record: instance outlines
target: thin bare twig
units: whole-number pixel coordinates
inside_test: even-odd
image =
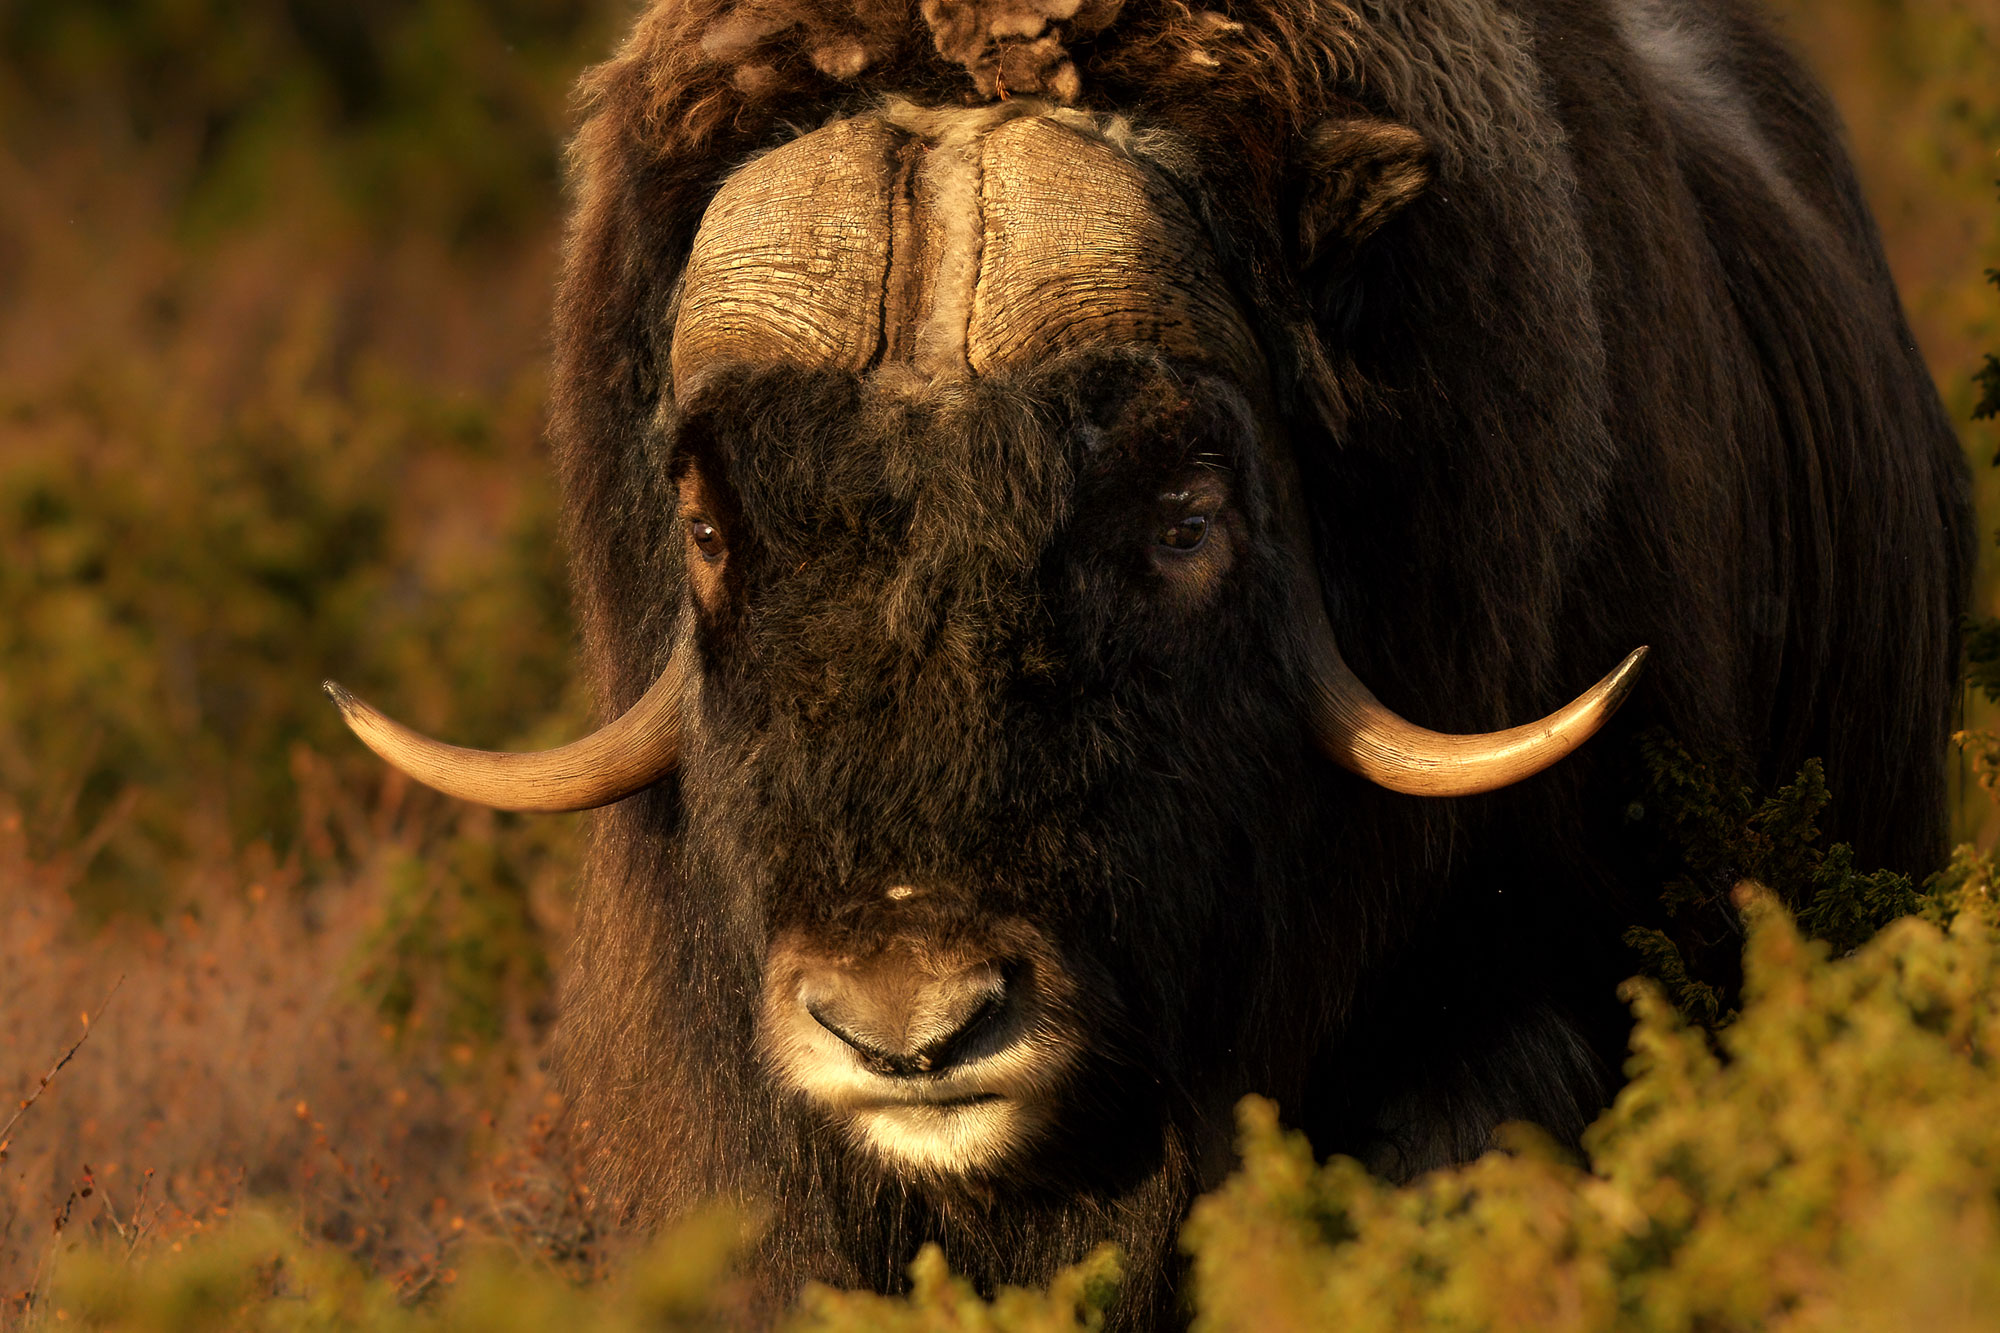
[[[128,1240],[130,1235],[126,1225],[118,1215],[109,1185],[102,1185],[97,1190],[97,1195],[103,1215],[108,1218],[120,1240]]]
[[[97,1184],[96,1191],[103,1214],[108,1218],[120,1240],[127,1242],[128,1256],[138,1243],[143,1233],[143,1210],[153,1174],[153,1168],[147,1168],[128,1220],[119,1216],[111,1188],[108,1184]]]
[[[24,1115],[39,1099],[56,1076],[71,1060],[87,1040],[91,1030],[91,1014],[85,1013],[83,1033],[40,1080],[32,1094],[20,1104],[4,1126],[0,1126],[0,1163],[5,1161],[13,1131]],[[125,977],[122,973],[96,1011],[100,1018],[123,984]]]
[[[153,1168],[148,1167],[145,1171],[141,1186],[132,1213],[132,1233],[127,1246],[126,1255],[129,1260],[149,1228],[144,1216],[146,1197],[155,1173]],[[156,1203],[154,1211],[154,1220],[157,1221],[160,1206]]]

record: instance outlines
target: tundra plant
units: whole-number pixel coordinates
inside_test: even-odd
[[[2000,968],[1996,960],[1990,865],[1970,866],[1951,903],[1896,923],[1849,957],[1834,959],[1761,892],[1741,895],[1749,926],[1742,1014],[1714,1040],[1688,1024],[1655,983],[1633,982],[1626,991],[1637,1015],[1630,1084],[1584,1138],[1588,1164],[1572,1163],[1527,1132],[1513,1133],[1508,1150],[1395,1190],[1341,1159],[1317,1168],[1302,1141],[1280,1129],[1275,1108],[1253,1099],[1242,1104],[1244,1168],[1197,1207],[1183,1236],[1195,1265],[1199,1328],[1646,1330],[1993,1328],[2000,1293]]]

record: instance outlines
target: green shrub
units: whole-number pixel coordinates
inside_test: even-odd
[[[618,1333],[717,1327],[742,1309],[728,1269],[743,1237],[740,1220],[719,1210],[690,1219],[657,1240],[613,1282],[579,1288],[546,1269],[528,1267],[510,1249],[489,1248],[469,1253],[413,1304],[335,1248],[307,1244],[271,1214],[250,1214],[222,1232],[134,1265],[103,1249],[76,1252],[59,1272],[50,1303],[59,1326],[133,1333],[181,1333],[217,1329],[299,1333],[346,1329],[451,1333],[535,1333],[569,1328]]]
[[[1573,1163],[1526,1131],[1514,1133],[1510,1149],[1396,1190],[1341,1159],[1316,1167],[1303,1140],[1279,1130],[1274,1107],[1253,1100],[1242,1106],[1244,1170],[1198,1207],[1187,1228],[1203,1328],[1702,1330],[1995,1327],[2000,1317],[2000,941],[1984,894],[1947,929],[1913,917],[1898,923],[1850,957],[1833,959],[1765,895],[1750,897],[1744,1010],[1714,1046],[1648,982],[1628,989],[1637,1016],[1630,1084],[1585,1137],[1586,1163]]]
[[[528,0],[261,4],[235,0],[82,0],[0,8],[0,821],[21,820],[38,861],[64,860],[87,923],[131,912],[158,918],[185,905],[184,872],[243,855],[352,863],[340,840],[300,846],[299,750],[330,757],[349,792],[381,789],[381,767],[365,759],[316,688],[333,675],[419,725],[482,745],[523,745],[570,733],[589,711],[570,679],[572,645],[553,492],[543,452],[541,355],[560,198],[557,167],[567,88],[583,61],[608,47],[620,6]],[[453,822],[437,803],[397,798],[400,832],[419,844]],[[528,860],[536,842],[510,838],[509,854]]]
[[[1640,738],[1646,798],[1639,808],[1658,845],[1654,856],[1664,882],[1660,892],[1661,926],[1635,925],[1624,935],[1647,975],[1663,984],[1676,1005],[1691,1021],[1713,1028],[1731,1021],[1741,980],[1742,925],[1734,902],[1736,886],[1746,881],[1758,883],[1795,913],[1804,932],[1843,953],[1857,948],[1888,923],[1921,910],[1926,900],[1909,877],[1885,870],[1861,873],[1847,844],[1826,845],[1817,821],[1830,798],[1820,760],[1809,760],[1795,780],[1765,797],[1747,782],[1720,774],[1660,730]]]

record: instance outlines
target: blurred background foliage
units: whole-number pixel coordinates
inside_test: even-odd
[[[604,1271],[595,1205],[569,1169],[536,1064],[566,920],[577,823],[465,810],[397,780],[348,737],[315,686],[333,676],[423,729],[480,746],[548,745],[586,724],[542,432],[547,322],[562,204],[560,154],[575,74],[610,50],[634,0],[0,0],[0,1090],[25,1098],[114,975],[131,978],[91,1045],[0,1149],[0,1310],[32,1311],[51,1232],[133,1250],[221,1224],[248,1198],[281,1198],[301,1230],[390,1284],[366,1299],[414,1300],[451,1278],[454,1246],[480,1236],[567,1278]],[[1769,0],[1840,106],[1920,343],[1974,460],[1986,532],[2000,523],[2000,431],[1972,419],[1984,355],[2000,347],[2000,300],[1980,275],[2000,266],[2000,0]],[[1639,949],[1685,1009],[1709,1022],[1700,977],[1737,968],[1735,929],[1706,953],[1661,939]],[[1966,759],[1953,886],[1990,883],[1999,824]],[[1830,852],[1799,852],[1793,900],[1808,910],[1825,883],[1862,883]],[[1732,842],[1693,890],[1721,902],[1744,867]],[[1992,733],[2000,709],[1982,694],[1968,704],[1968,730]],[[922,1300],[959,1310],[968,1298],[934,1272]],[[1819,797],[1804,774],[1784,809],[1809,812]],[[1273,1162],[1292,1150],[1253,1125],[1252,1142]],[[1986,572],[1978,609],[2000,610]]]
[[[523,820],[458,807],[391,775],[346,736],[317,682],[337,677],[420,727],[476,745],[529,747],[573,736],[590,712],[571,674],[574,644],[542,433],[546,331],[559,223],[568,91],[581,67],[609,51],[629,6],[568,0],[18,0],[0,4],[0,1083],[23,1101],[117,975],[127,977],[109,1022],[0,1149],[0,1314],[28,1312],[51,1237],[174,1242],[255,1197],[283,1197],[291,1220],[411,1292],[433,1281],[466,1235],[500,1236],[566,1271],[596,1271],[592,1207],[561,1148],[538,1059],[578,838],[574,819]]]
[[[414,723],[480,744],[521,744],[568,729],[587,711],[570,682],[565,586],[541,444],[542,348],[560,196],[558,161],[568,84],[614,37],[619,6],[536,0],[478,3],[65,0],[0,8],[0,643],[0,793],[43,856],[69,855],[86,915],[174,909],[181,868],[253,850],[280,861],[343,851],[304,843],[295,775],[302,752],[327,756],[350,788],[380,785],[314,687],[328,675],[389,701]],[[414,796],[420,822],[448,826],[455,815]]]

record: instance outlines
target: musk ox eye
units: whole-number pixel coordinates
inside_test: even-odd
[[[1155,538],[1159,547],[1181,554],[1187,554],[1196,551],[1206,542],[1212,522],[1212,515],[1200,512],[1169,514]],[[1168,496],[1169,507],[1177,508],[1186,503],[1186,496]]]
[[[1185,553],[1198,549],[1206,540],[1210,521],[1207,515],[1189,515],[1166,527],[1159,535],[1159,545],[1175,551]]]
[[[720,533],[710,522],[699,518],[689,518],[688,523],[689,537],[701,558],[708,562],[714,562],[724,554],[725,547]]]

